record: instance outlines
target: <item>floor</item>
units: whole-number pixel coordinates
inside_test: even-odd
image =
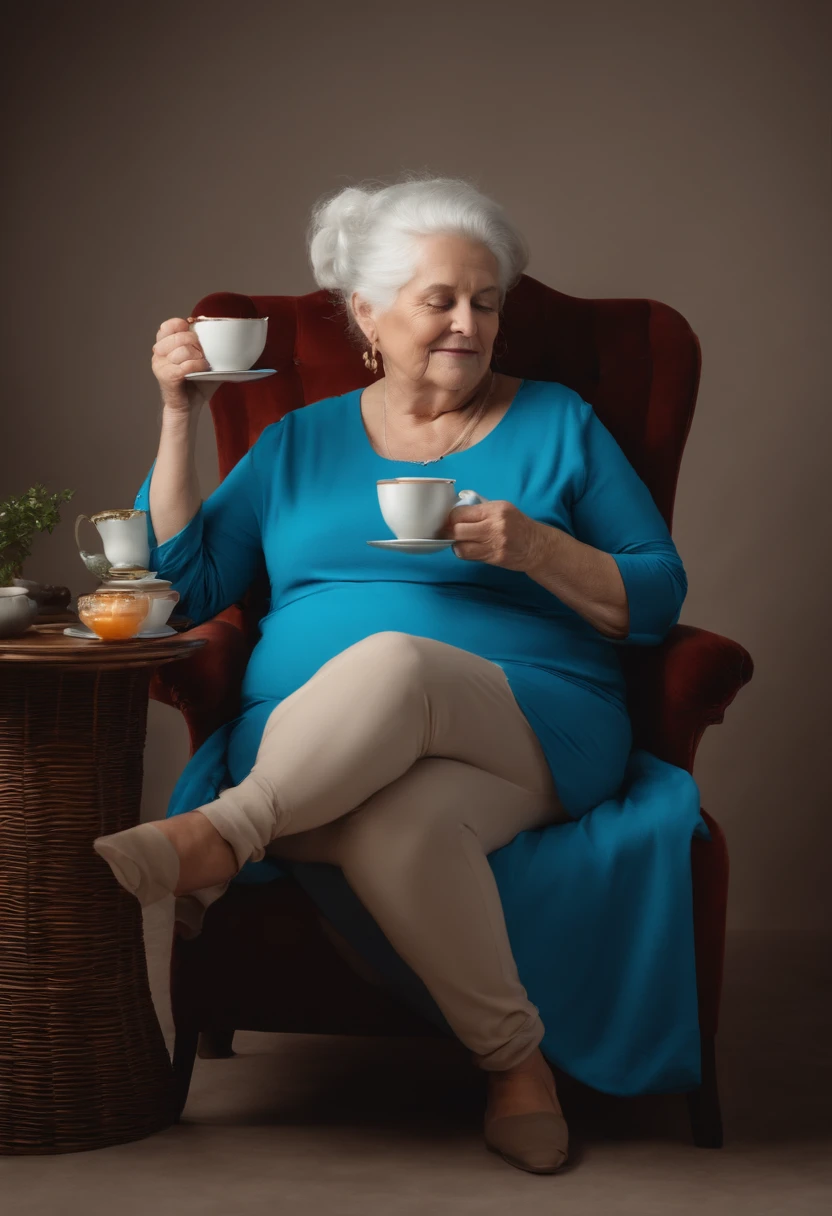
[[[556,1211],[559,1216],[728,1216],[808,1216],[832,1211],[832,940],[735,933],[729,941],[723,1023],[717,1046],[727,1143],[722,1151],[696,1149],[689,1143],[684,1099],[673,1097],[612,1101],[572,1086],[561,1090],[573,1137],[573,1165],[554,1177],[536,1177],[517,1171],[484,1150],[480,1138],[481,1079],[453,1043],[434,1040],[389,1041],[238,1034],[234,1060],[199,1060],[183,1123],[144,1141],[87,1154],[40,1158],[0,1158],[2,1210],[20,1216],[198,1216],[277,1214],[343,1216],[529,1216]],[[170,1034],[166,981],[170,927],[168,907],[157,905],[145,917],[152,988],[163,1027]]]

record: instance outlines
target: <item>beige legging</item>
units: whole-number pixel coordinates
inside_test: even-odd
[[[443,642],[387,631],[369,637],[335,656],[270,714],[251,774],[200,810],[232,847],[240,865],[270,853],[293,860],[335,863],[398,953],[422,979],[455,1033],[485,1069],[504,1069],[522,1061],[542,1039],[543,1026],[519,979],[509,943],[500,898],[486,854],[508,843],[518,832],[569,819],[560,802],[540,744],[514,698],[504,672],[496,664]]]

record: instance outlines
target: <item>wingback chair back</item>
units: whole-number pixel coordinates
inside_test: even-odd
[[[668,305],[648,300],[591,300],[567,296],[525,274],[506,298],[493,363],[496,370],[510,375],[564,383],[591,403],[649,489],[667,524],[671,526],[675,491],[684,446],[691,424],[699,382],[700,356],[699,342],[685,319]],[[206,297],[195,307],[195,315],[269,317],[267,344],[257,366],[276,368],[278,374],[258,382],[222,385],[211,402],[221,474],[224,478],[267,426],[298,407],[372,383],[373,377],[363,365],[360,348],[349,337],[343,312],[325,290],[299,296],[251,296],[220,292]]]

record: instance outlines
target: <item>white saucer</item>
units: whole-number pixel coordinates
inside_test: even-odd
[[[160,579],[152,575],[146,577],[138,579],[111,579],[107,580],[102,583],[102,588],[123,590],[125,589],[144,588],[165,590],[172,586],[171,580]]]
[[[64,635],[71,637],[87,640],[102,640],[93,631],[82,625],[76,626],[72,626],[68,627],[63,630]],[[134,638],[124,640],[153,639],[167,637],[174,635],[177,631],[170,626],[166,625],[159,631],[141,632]]]
[[[365,542],[371,546],[414,554],[431,554],[450,547],[455,543],[451,540],[437,539],[392,539],[388,540],[374,540]]]
[[[277,373],[275,369],[258,369],[245,371],[210,371],[186,374],[185,379],[199,381],[240,383],[262,379]]]

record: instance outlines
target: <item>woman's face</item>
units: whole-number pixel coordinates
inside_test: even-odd
[[[420,238],[421,254],[414,277],[399,291],[390,310],[376,315],[354,294],[352,304],[367,339],[374,340],[383,357],[385,375],[411,382],[414,387],[458,391],[473,390],[488,371],[499,323],[498,269],[496,259],[486,246],[459,236],[437,235]]]

